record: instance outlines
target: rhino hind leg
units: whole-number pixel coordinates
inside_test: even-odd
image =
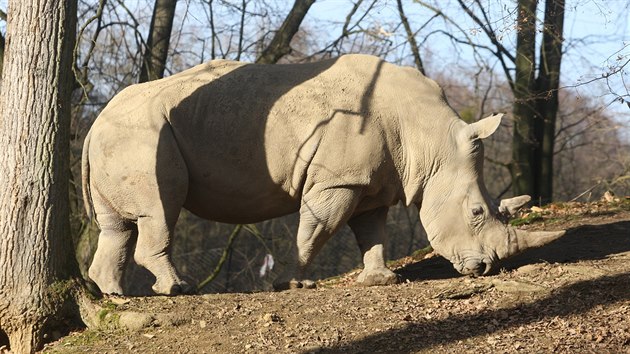
[[[152,288],[155,293],[165,295],[174,295],[193,292],[194,288],[180,278],[171,261],[170,256],[170,244],[176,219],[171,221],[162,216],[143,216],[138,218],[138,238],[134,255],[134,260],[140,265],[144,267],[148,270],[156,277],[156,281]]]
[[[386,235],[385,226],[388,208],[383,207],[362,214],[351,219],[348,223],[354,233],[359,246],[363,255],[364,269],[359,275],[357,279],[357,284],[363,286],[382,285],[386,285],[398,283],[399,279],[397,275],[386,267],[385,260],[385,249]]]
[[[298,288],[315,288],[315,283],[311,280],[303,279],[305,271],[327,240],[347,222],[355,208],[360,194],[359,190],[344,187],[336,188],[326,188],[315,185],[303,198],[300,210],[300,218],[297,236],[297,258],[291,268],[274,283],[274,289],[279,290]]]
[[[97,220],[101,231],[99,235],[97,248],[88,272],[89,276],[97,285],[102,293],[123,295],[122,282],[125,267],[132,248],[132,239],[135,237],[136,229],[134,224],[124,219],[114,212],[109,211],[97,214]]]

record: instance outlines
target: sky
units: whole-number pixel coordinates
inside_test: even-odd
[[[599,97],[607,104],[613,101],[616,96],[610,94],[611,89],[619,96],[628,95],[627,87],[621,80],[622,75],[613,75],[608,80],[597,80],[587,85],[580,85],[600,77],[604,74],[611,71],[611,67],[630,59],[630,1],[614,0],[567,0],[565,16],[565,52],[563,59],[561,77],[563,86],[571,87],[577,94]],[[434,71],[448,71],[450,66],[455,62],[453,45],[444,37],[434,36],[427,41],[424,49],[433,52],[424,63]],[[334,21],[343,22],[352,5],[347,0],[317,0],[306,19],[316,22]],[[482,0],[481,2],[494,11],[495,28],[502,29],[504,34],[501,43],[509,48],[514,48],[513,16],[501,21],[513,7],[514,1]],[[478,26],[469,19],[454,0],[441,0],[439,5],[475,41],[483,41],[484,37]],[[403,0],[404,9],[414,31],[434,13],[412,0]],[[371,20],[376,22],[381,21],[386,31],[391,30],[398,18],[394,0],[380,0],[382,4],[389,3],[376,13]],[[458,56],[457,61],[468,60],[473,64],[471,52],[464,49],[462,54]],[[617,107],[613,104],[611,108],[622,113],[630,113],[630,108],[623,104]],[[416,40],[421,41],[421,34],[430,32],[429,28],[421,32]],[[543,4],[539,4],[539,10],[543,10]],[[444,25],[436,21],[436,27]],[[630,80],[627,73],[624,78]],[[630,72],[629,64],[626,72]],[[386,27],[391,23],[390,29]]]
[[[610,76],[608,80],[600,79],[617,65],[630,59],[630,0],[566,0],[565,31],[565,52],[562,65],[561,85],[574,91],[576,95],[599,98],[602,105],[606,105],[630,125],[630,106],[614,101],[620,95],[630,101],[625,78],[630,84],[630,64],[623,73]],[[452,25],[442,20],[433,20],[429,26],[420,31],[416,39],[420,41],[426,40],[420,47],[430,77],[432,73],[452,72],[454,67],[475,67],[474,57],[471,50],[463,45],[454,46],[445,36],[437,34],[425,39],[426,34],[436,29],[444,29],[454,33],[461,32]],[[316,40],[320,43],[326,43],[339,36],[340,27],[355,0],[317,0],[311,8],[302,26],[311,26],[316,32]],[[378,28],[386,33],[393,33],[392,40],[401,43],[407,42],[402,28],[395,29],[400,23],[395,0],[378,0],[374,8],[362,23],[366,27]],[[502,33],[501,43],[509,48],[514,48],[514,1],[490,0],[480,0],[484,7],[488,9],[495,28]],[[428,3],[438,3],[441,9],[473,40],[483,42],[486,38],[477,25],[464,14],[455,0],[423,0]],[[403,0],[405,10],[414,31],[419,28],[435,13],[420,4],[418,0]],[[200,0],[179,0],[178,12],[189,12],[182,17],[193,24],[206,25],[207,20],[195,6],[200,6]],[[153,0],[125,0],[130,8],[140,8],[149,16]],[[275,5],[286,13],[293,4],[293,0],[275,0]],[[0,0],[0,9],[6,9],[6,0]],[[4,31],[5,23],[0,23],[0,30]],[[544,8],[541,0],[539,12]],[[409,56],[407,64],[413,64]],[[373,0],[364,0],[365,5]],[[241,1],[230,0],[237,4]],[[273,4],[274,0],[265,0]]]

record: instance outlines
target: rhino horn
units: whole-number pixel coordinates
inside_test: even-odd
[[[501,199],[499,207],[499,212],[508,214],[509,215],[513,215],[522,207],[528,203],[532,199],[528,194],[519,196],[507,199]]]
[[[525,231],[509,227],[509,231],[511,235],[510,240],[511,247],[508,256],[511,256],[522,252],[531,248],[536,248],[547,244],[563,236],[566,232],[565,230],[557,231]]]

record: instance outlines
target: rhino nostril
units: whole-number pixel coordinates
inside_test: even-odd
[[[468,264],[463,268],[464,272],[462,273],[474,276],[479,276],[484,275],[488,270],[489,272],[489,266],[484,262],[480,262],[472,264]]]
[[[491,263],[482,262],[481,265],[482,271],[482,275],[485,275],[489,273],[492,267]]]
[[[488,263],[486,263],[486,269],[484,275],[491,273],[493,271],[495,264],[496,263],[490,262]]]

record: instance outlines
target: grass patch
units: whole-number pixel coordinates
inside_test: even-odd
[[[425,256],[430,253],[434,251],[433,250],[432,246],[429,245],[421,249],[414,251],[411,256],[413,258],[416,260],[419,260],[424,259]]]
[[[544,220],[541,214],[537,212],[532,212],[523,217],[514,219],[510,221],[510,225],[517,227],[518,226],[527,225]]]
[[[622,199],[618,202],[614,202],[615,206],[624,211],[630,211],[630,198],[626,198],[628,197]]]

